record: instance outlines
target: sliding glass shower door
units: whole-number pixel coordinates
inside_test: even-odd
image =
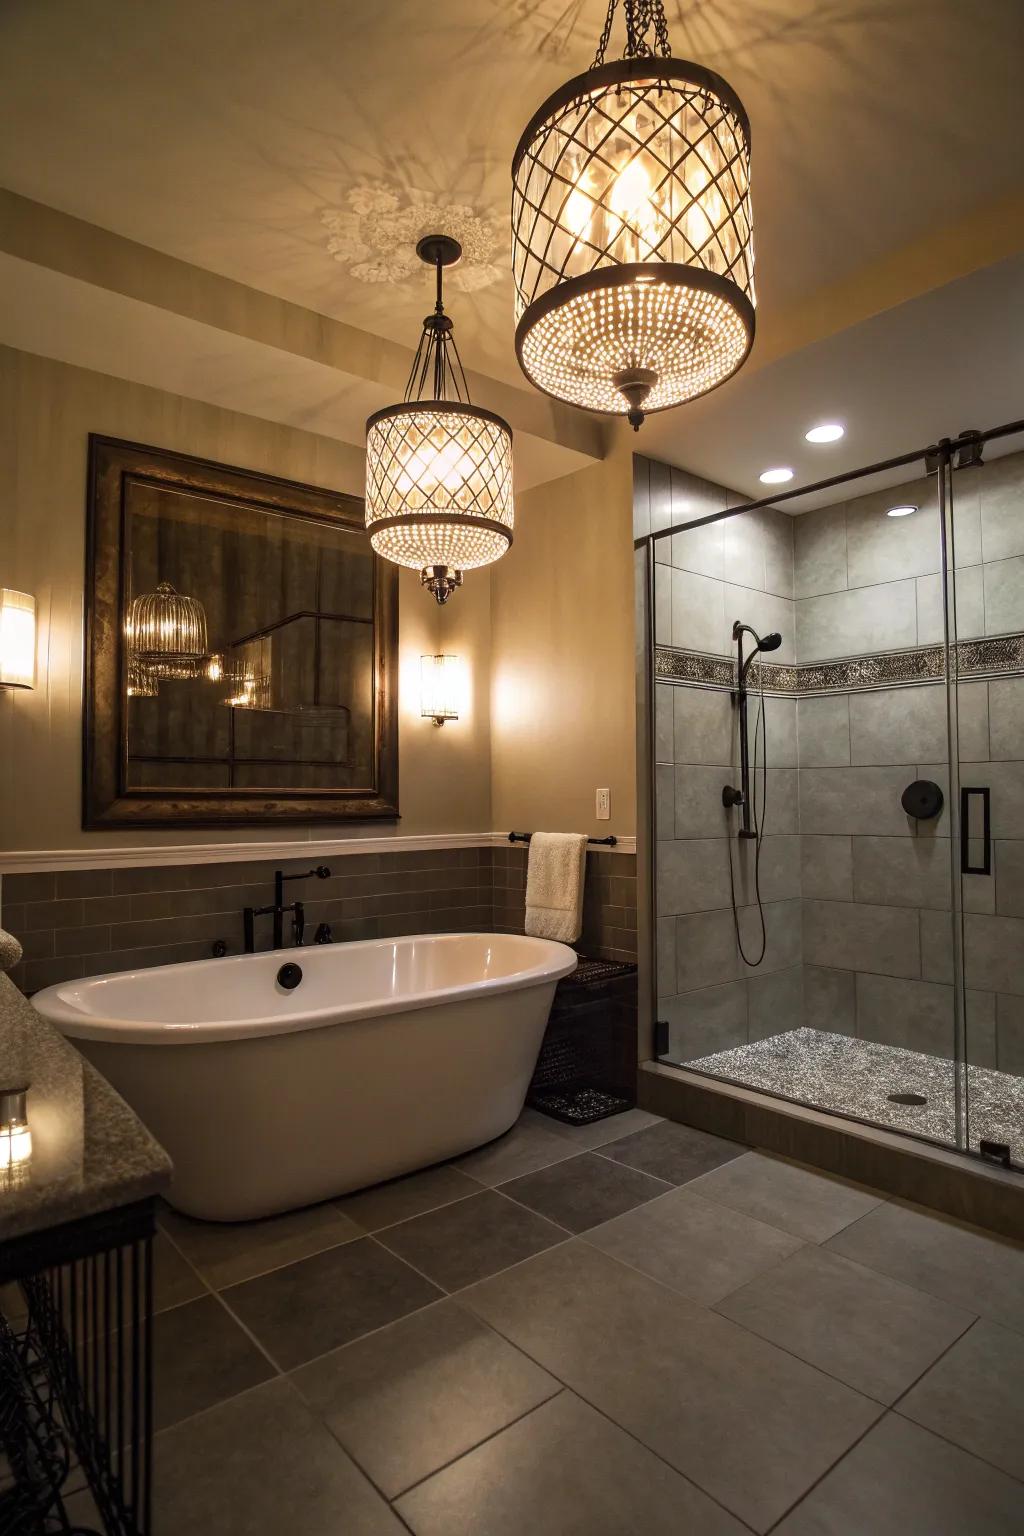
[[[880,490],[856,481],[803,507],[765,508],[701,523],[739,498],[674,469],[638,461],[638,531],[678,530],[648,546],[651,612],[653,877],[656,1055],[667,1063],[948,1145],[1024,1162],[1024,578],[1024,453],[978,469],[964,453],[909,464],[905,483]]]

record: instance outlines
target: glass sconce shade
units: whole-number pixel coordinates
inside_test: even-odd
[[[146,669],[157,678],[191,678],[199,674],[207,660],[207,626],[204,608],[198,600],[178,593],[169,583],[161,582],[154,592],[142,594],[133,599],[128,612],[125,628],[129,656],[143,663]]]
[[[459,660],[457,656],[448,654],[421,656],[421,714],[423,718],[432,718],[437,725],[443,725],[445,720],[458,720],[459,688]]]
[[[32,1150],[31,1133],[28,1126],[26,1108],[27,1088],[0,1090],[0,1173],[25,1163],[31,1158]]]
[[[5,588],[0,590],[0,686],[32,689],[35,685],[36,638],[36,602],[32,594]]]
[[[513,540],[512,431],[500,417],[471,405],[445,401],[421,401],[382,410],[368,420],[367,438],[366,523],[374,550],[393,562],[420,570],[434,565],[466,570],[482,567],[502,557]]]
[[[665,409],[704,394],[731,376],[744,363],[753,341],[755,301],[750,190],[750,133],[743,105],[724,79],[693,63],[650,55],[601,65],[569,82],[544,103],[524,132],[513,159],[513,271],[516,294],[516,348],[522,368],[535,385],[552,396],[595,411],[626,415],[636,427],[646,412]]]
[[[127,697],[156,697],[159,693],[159,683],[155,674],[135,656],[128,652],[127,661]]]

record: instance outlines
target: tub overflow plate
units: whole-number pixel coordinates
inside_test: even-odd
[[[291,990],[298,986],[302,980],[303,974],[301,967],[292,961],[281,966],[277,974],[276,980],[279,985],[287,990]]]

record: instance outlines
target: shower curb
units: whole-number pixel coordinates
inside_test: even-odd
[[[638,1106],[678,1122],[805,1163],[1010,1238],[1024,1241],[1024,1176],[930,1144],[795,1105],[749,1089],[719,1083],[681,1068],[650,1061],[641,1063],[638,1074]]]

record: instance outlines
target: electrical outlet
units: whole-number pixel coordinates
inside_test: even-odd
[[[596,818],[600,820],[610,820],[610,788],[598,788],[596,791]]]

